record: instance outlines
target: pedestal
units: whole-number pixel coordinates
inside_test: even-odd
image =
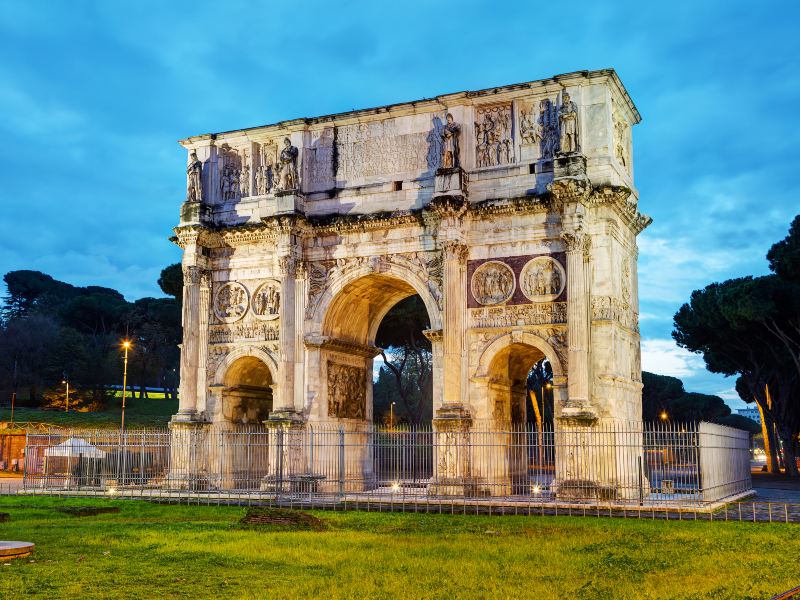
[[[586,159],[583,155],[577,154],[569,154],[567,155],[560,155],[555,158],[553,164],[553,171],[554,179],[569,177],[575,177],[580,178],[586,176]]]
[[[209,450],[207,436],[208,423],[202,421],[180,420],[174,419],[169,423],[170,435],[170,468],[168,478],[169,487],[180,489],[197,490],[204,490],[210,488],[210,479],[208,469]]]
[[[297,483],[302,481],[310,475],[307,468],[305,436],[306,432],[305,421],[301,415],[290,409],[282,409],[272,413],[269,419],[264,423],[269,432],[268,444],[269,448],[268,473],[263,479],[261,485],[261,490],[278,493],[294,493],[299,491]]]
[[[283,190],[275,193],[276,201],[275,215],[285,215],[304,214],[305,210],[304,197],[298,190]]]
[[[556,478],[553,486],[556,497],[563,500],[589,500],[596,501],[633,500],[647,497],[649,493],[649,483],[645,476],[643,461],[643,432],[641,423],[615,422],[598,423],[593,420],[567,419],[563,417],[558,420],[555,431],[556,469]]]
[[[470,432],[472,420],[468,412],[460,405],[446,405],[436,411],[436,415],[433,420],[434,430],[434,475],[428,486],[428,494],[435,496],[454,496],[471,497],[488,495],[487,491],[480,489],[472,475],[472,449],[470,443]]]
[[[467,173],[459,167],[444,169],[438,169],[435,174],[434,187],[434,192],[436,196],[466,197],[468,178]]]
[[[194,224],[201,224],[207,221],[210,214],[208,207],[203,202],[190,202],[186,201],[181,205],[180,214],[180,221],[181,225]]]

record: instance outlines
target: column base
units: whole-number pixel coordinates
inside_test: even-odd
[[[210,424],[204,421],[196,420],[188,420],[188,411],[183,415],[186,420],[178,420],[176,414],[169,423],[170,435],[170,470],[168,476],[168,483],[171,488],[199,491],[210,489],[212,485],[211,477],[208,470],[208,450],[207,429]]]
[[[489,489],[481,486],[477,480],[465,478],[433,478],[427,486],[427,493],[432,496],[477,497],[489,497],[491,494]]]

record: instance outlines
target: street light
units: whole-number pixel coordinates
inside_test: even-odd
[[[393,431],[394,428],[394,407],[396,403],[396,402],[392,401],[390,407],[390,426]]]
[[[66,405],[65,412],[67,412],[68,414],[69,408],[69,382],[65,374],[65,378],[62,380],[62,384],[66,384]]]
[[[659,418],[663,421],[669,420],[668,419],[668,413],[664,410],[663,409],[659,415]]]
[[[124,366],[123,379],[122,402],[121,427],[121,431],[124,432],[125,428],[125,412],[126,390],[127,371],[128,357],[128,351],[131,346],[131,342],[128,340],[124,340],[122,343],[122,347],[124,350]]]

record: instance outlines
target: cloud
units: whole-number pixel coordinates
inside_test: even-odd
[[[702,357],[677,346],[674,341],[667,339],[649,339],[642,341],[641,347],[642,351],[642,369],[649,372],[681,378],[694,376],[706,370]]]

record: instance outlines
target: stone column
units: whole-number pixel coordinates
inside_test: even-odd
[[[207,314],[208,308],[208,293],[201,294],[201,282],[204,278],[208,282],[208,271],[193,263],[196,259],[195,253],[187,248],[184,255],[183,277],[184,275],[182,324],[183,328],[183,342],[181,348],[179,404],[179,412],[173,417],[173,421],[192,421],[197,419],[199,370],[201,365],[201,358],[206,352],[201,353],[201,343],[207,342],[207,334],[208,318],[202,319],[201,315],[204,305],[202,298],[205,298],[205,309]],[[205,323],[205,332],[201,334],[201,320]]]
[[[280,346],[279,383],[277,396],[273,398],[273,407],[272,415],[280,419],[284,415],[296,413],[294,385],[296,342],[296,320],[295,289],[296,259],[290,255],[285,255],[278,258],[281,284],[281,292],[279,312],[280,333],[279,338]]]
[[[306,385],[305,380],[305,360],[306,350],[304,342],[304,331],[303,325],[305,317],[305,313],[307,290],[307,272],[305,262],[298,261],[295,268],[294,305],[294,382],[294,397],[293,401],[295,410],[300,411],[304,410]]]
[[[464,332],[466,304],[466,268],[467,246],[459,241],[447,241],[443,246],[443,299],[444,303],[443,336],[443,389],[443,405],[463,405],[462,372],[462,362],[464,354]]]
[[[561,236],[567,247],[567,314],[568,336],[568,397],[563,416],[571,418],[589,417],[596,418],[591,410],[589,353],[590,345],[589,267],[590,237],[584,232],[577,230],[570,232],[564,232]]]
[[[203,269],[200,274],[200,280],[198,293],[197,352],[198,359],[195,409],[199,413],[207,416],[208,379],[207,378],[208,348],[211,293],[211,271]]]

